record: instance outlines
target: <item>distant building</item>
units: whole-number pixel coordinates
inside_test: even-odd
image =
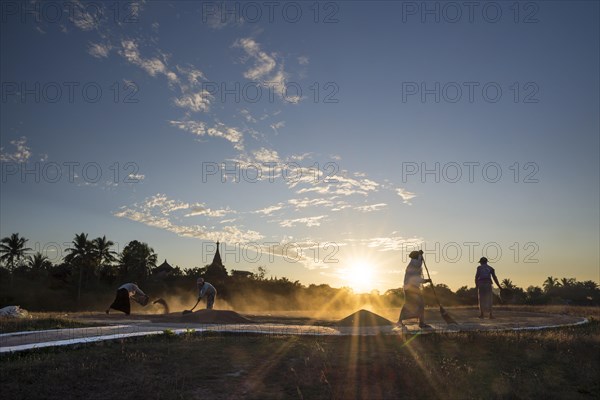
[[[225,266],[223,265],[220,253],[220,245],[218,241],[216,243],[217,246],[216,251],[211,264],[207,266],[206,271],[205,278],[209,281],[220,282],[224,282],[227,278],[228,275]]]
[[[212,267],[226,268],[225,267],[222,262],[221,255],[220,257],[220,252],[219,247],[220,249],[220,244],[218,240],[216,243],[216,251],[212,262],[209,266],[209,268]]]
[[[237,270],[232,270],[231,272],[231,276],[235,278],[248,279],[252,277],[253,275],[253,273],[249,271]]]
[[[154,268],[152,272],[153,276],[160,278],[164,278],[169,276],[172,275],[175,270],[175,268],[170,265],[167,261],[166,258],[165,260],[162,264],[155,268]]]

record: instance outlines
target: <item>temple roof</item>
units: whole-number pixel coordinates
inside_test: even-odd
[[[223,267],[222,260],[220,254],[219,245],[219,241],[216,242],[217,247],[211,266],[219,266]]]
[[[157,267],[156,267],[155,271],[163,271],[163,270],[168,272],[174,269],[167,261],[166,258],[165,260],[162,264]]]

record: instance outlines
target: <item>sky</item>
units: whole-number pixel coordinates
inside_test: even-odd
[[[409,251],[422,248],[434,282],[454,288],[473,285],[479,258],[486,255],[500,279],[509,278],[518,286],[540,285],[549,276],[600,281],[600,100],[600,9],[598,1],[470,2],[352,1],[194,2],[190,1],[92,2],[66,1],[27,2],[3,1],[1,7],[0,237],[16,232],[29,239],[28,246],[59,263],[76,233],[86,232],[90,238],[106,235],[120,252],[131,239],[148,243],[162,260],[186,269],[210,264],[218,239],[226,269],[253,271],[264,266],[268,275],[366,292],[401,287]]]

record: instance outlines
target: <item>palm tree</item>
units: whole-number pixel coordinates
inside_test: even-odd
[[[44,270],[49,268],[53,265],[52,264],[48,258],[49,257],[45,256],[40,252],[37,252],[33,255],[28,257],[28,263],[29,267],[35,270]]]
[[[29,240],[22,237],[19,237],[19,233],[13,233],[10,237],[6,237],[0,240],[0,253],[2,253],[2,256],[0,256],[0,261],[4,262],[8,266],[10,271],[13,271],[15,267],[22,259],[26,257],[26,253],[33,249],[25,247],[25,243]]]
[[[510,279],[506,278],[501,281],[501,286],[505,289],[511,290],[516,288],[516,287],[512,282]]]
[[[28,256],[28,264],[31,269],[34,276],[42,275],[43,272],[46,272],[52,268],[52,264],[50,260],[40,252],[36,252],[33,256]]]
[[[593,291],[597,289],[598,289],[599,285],[595,282],[590,280],[588,280],[581,283],[581,285],[586,289]]]
[[[559,286],[558,279],[553,277],[554,276],[550,276],[544,281],[543,286],[544,292],[548,293],[550,291],[556,287]]]
[[[65,249],[69,254],[63,259],[68,263],[75,267],[79,267],[79,276],[77,300],[79,304],[81,296],[82,278],[86,269],[89,269],[93,264],[94,253],[93,249],[92,242],[87,239],[87,234],[82,233],[80,234],[76,234],[74,239],[72,242],[73,247]]]
[[[93,247],[94,254],[97,259],[98,265],[102,266],[113,263],[118,259],[116,257],[117,253],[111,250],[111,247],[114,246],[114,242],[107,239],[105,235],[104,237],[94,239],[92,243]]]
[[[565,287],[565,288],[573,286],[575,283],[575,279],[573,278],[561,278],[560,282],[560,286]]]
[[[115,275],[115,270],[113,263],[118,260],[116,257],[117,253],[110,248],[114,246],[114,242],[107,239],[106,236],[95,238],[92,243],[94,255],[96,265],[95,266],[98,275],[101,279],[112,280]]]

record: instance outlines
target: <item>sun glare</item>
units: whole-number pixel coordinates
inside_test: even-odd
[[[373,284],[373,265],[372,265],[364,260],[354,260],[349,266],[347,270],[347,276],[344,277],[348,283],[348,286],[353,289],[357,293],[369,292],[374,289]]]

